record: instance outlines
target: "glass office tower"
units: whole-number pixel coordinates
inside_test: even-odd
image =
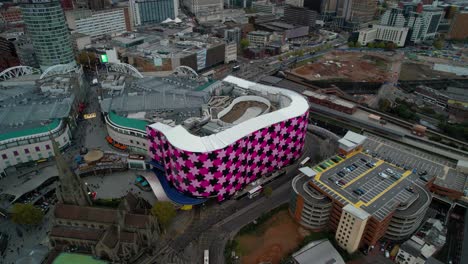
[[[41,69],[45,70],[49,67],[59,64],[76,64],[71,43],[71,37],[67,26],[62,8],[59,0],[23,0],[21,3],[21,9],[27,33],[30,37]]]

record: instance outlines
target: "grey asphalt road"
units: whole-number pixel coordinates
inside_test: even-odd
[[[239,200],[230,200],[218,205],[207,205],[207,210],[200,219],[193,221],[183,234],[166,242],[158,249],[156,254],[151,261],[158,263],[201,263],[203,259],[203,250],[209,248],[210,250],[210,263],[215,263],[220,264],[224,263],[224,258],[223,253],[226,242],[232,234],[235,234],[238,230],[264,213],[288,201],[289,197],[289,192],[292,178],[297,174],[297,164],[288,168],[285,175],[268,184],[273,190],[273,194],[268,200],[262,196],[258,196],[252,199],[246,197]],[[313,153],[318,153],[319,149],[318,138],[308,133],[303,157],[307,156],[314,157]],[[197,244],[198,251],[190,254],[186,253],[186,249],[193,244]]]

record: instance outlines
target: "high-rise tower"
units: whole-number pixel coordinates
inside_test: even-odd
[[[64,14],[59,0],[21,0],[21,9],[27,33],[30,37],[40,65],[43,70],[58,64],[76,64],[74,57],[71,41],[71,37],[66,24]]]
[[[57,192],[57,197],[60,202],[66,204],[76,205],[83,206],[87,206],[91,205],[91,201],[89,196],[86,191],[81,178],[72,171],[67,163],[61,154],[58,144],[51,135],[51,140],[55,156],[56,165],[58,170],[60,186]]]
[[[130,0],[129,2],[131,13],[134,18],[134,25],[137,26],[145,24],[154,23],[159,23],[169,18],[174,20],[178,15],[178,0]]]

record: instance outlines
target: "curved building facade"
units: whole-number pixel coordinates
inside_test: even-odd
[[[301,176],[295,177],[292,182],[292,187],[293,191],[290,198],[289,207],[290,212],[299,224],[307,228],[315,231],[319,231],[327,228],[329,223],[329,219],[332,207],[332,202],[329,198],[315,190],[309,183],[310,178],[302,174]]]
[[[386,238],[396,241],[404,240],[411,236],[421,224],[424,218],[426,212],[429,207],[431,200],[431,194],[425,189],[415,184],[415,191],[418,195],[414,199],[406,204],[402,204],[397,208],[390,221],[385,235]]]
[[[71,38],[60,2],[57,0],[43,0],[39,1],[29,0],[21,1],[21,10],[26,29],[31,38],[35,53],[42,69],[44,70],[51,66],[59,64],[75,64],[75,60],[71,43]]]
[[[229,126],[209,135],[202,136],[194,135],[181,125],[171,126],[161,123],[157,123],[147,127],[150,155],[153,161],[164,167],[166,178],[173,186],[178,191],[194,197],[216,197],[220,200],[224,200],[261,176],[279,169],[290,164],[300,157],[304,144],[308,120],[308,104],[305,98],[295,92],[274,87],[258,84],[230,76],[223,80],[224,85],[223,89],[233,88],[244,93],[251,93],[265,97],[274,102],[278,107],[273,111],[246,120],[245,115],[250,113],[246,110],[240,118],[246,121]]]
[[[0,134],[0,178],[6,175],[5,173],[5,169],[19,164],[31,162],[52,157],[54,154],[50,137],[51,134],[62,149],[66,147],[71,143],[71,133],[68,125],[62,120],[57,119],[51,121],[49,124]]]

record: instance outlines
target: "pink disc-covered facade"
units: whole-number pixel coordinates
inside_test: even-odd
[[[202,138],[191,135],[182,127],[172,128],[159,124],[148,126],[147,131],[149,143],[149,153],[152,159],[164,167],[166,178],[179,192],[195,197],[211,197],[215,196],[220,200],[224,200],[261,176],[272,172],[290,164],[300,157],[304,146],[308,121],[308,104],[303,97],[293,92],[277,88],[258,85],[254,87],[253,83],[242,81],[241,85],[257,89],[277,89],[284,96],[292,96],[291,103],[296,105],[282,109],[245,121],[246,124],[240,124],[218,134]],[[227,81],[239,82],[239,79],[230,77]]]

